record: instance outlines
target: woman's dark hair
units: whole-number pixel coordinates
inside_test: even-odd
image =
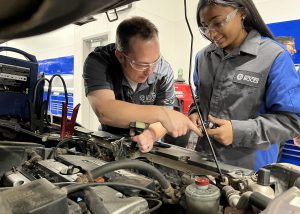
[[[129,42],[130,38],[135,37],[133,36],[138,36],[145,40],[153,38],[153,37],[158,35],[158,30],[154,24],[147,19],[142,17],[136,17],[138,16],[123,20],[117,28],[116,33],[116,46],[119,51],[125,52],[125,53],[130,51]]]
[[[257,30],[262,36],[268,37],[272,39],[274,39],[274,37],[272,33],[267,26],[260,15],[252,0],[199,0],[198,4],[196,17],[197,21],[198,27],[202,27],[202,24],[200,18],[200,10],[205,7],[207,6],[220,5],[226,7],[232,7],[236,9],[238,9],[245,12],[246,16],[244,23],[245,30],[248,32],[252,30],[253,29]]]

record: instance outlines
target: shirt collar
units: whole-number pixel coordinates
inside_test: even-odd
[[[153,84],[155,82],[156,78],[156,72],[157,68],[155,68],[155,71],[148,77],[147,82],[149,84]]]
[[[246,53],[253,55],[257,55],[261,39],[261,35],[255,30],[251,30],[247,36],[245,40],[240,47],[240,51]]]
[[[255,30],[251,30],[248,34],[245,40],[241,45],[238,51],[238,52],[242,52],[247,53],[252,55],[256,55],[258,54],[259,44],[260,46],[261,35]],[[223,50],[219,48],[213,43],[209,45],[207,49],[207,53],[214,52],[215,52],[220,55],[221,54],[223,54]]]
[[[148,87],[149,87],[149,85],[154,83],[156,80],[157,73],[156,75],[156,73],[157,67],[154,72],[150,75],[144,83],[140,84],[138,84],[139,86],[137,90],[142,90]],[[127,86],[130,87],[130,85],[125,76],[123,74],[122,84],[123,86]]]
[[[141,91],[149,87],[149,85],[153,84],[155,82],[156,78],[156,75],[157,65],[156,68],[154,72],[148,77],[147,81],[146,81],[143,83],[141,85],[138,89],[138,91]]]

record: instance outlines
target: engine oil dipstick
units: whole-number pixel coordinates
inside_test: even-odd
[[[201,115],[201,112],[195,98],[192,87],[190,86],[192,85],[191,80],[192,79],[191,74],[193,51],[193,33],[190,25],[188,19],[187,15],[187,11],[186,0],[184,0],[184,10],[185,20],[191,36],[190,54],[189,59],[189,78],[188,76],[190,88],[193,100],[193,101],[195,104],[200,120],[203,131],[208,140],[209,145],[215,162],[220,176],[221,181],[224,181],[225,179],[219,166],[218,160],[217,160],[215,152],[213,147],[209,136],[208,135],[205,124]]]

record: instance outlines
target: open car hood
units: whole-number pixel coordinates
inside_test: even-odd
[[[0,42],[16,38],[26,37],[40,34],[51,31],[76,21],[85,16],[103,12],[125,5],[138,0],[0,0]]]

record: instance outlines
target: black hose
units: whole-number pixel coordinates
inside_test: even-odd
[[[57,160],[57,149],[62,145],[66,143],[77,139],[78,138],[74,138],[70,137],[68,138],[64,138],[63,140],[59,141],[59,142],[53,150],[53,156],[54,160]]]
[[[253,192],[249,191],[245,192],[244,192],[239,199],[238,203],[236,204],[235,208],[240,209],[247,209],[247,208],[249,205],[250,197],[252,193],[253,195]]]
[[[49,85],[50,83],[50,82],[47,78],[43,77],[39,79],[34,86],[34,94],[32,99],[32,103],[35,104],[37,97],[37,92],[39,84],[41,84],[43,82],[47,81]],[[43,96],[42,94],[41,96]]]
[[[66,84],[62,76],[58,74],[55,74],[50,78],[49,83],[48,89],[46,102],[47,110],[48,111],[50,99],[52,91],[52,82],[55,77],[59,77],[63,85],[66,106],[68,106],[68,94]],[[47,116],[46,119],[46,120],[49,125],[50,123],[50,122]]]
[[[157,202],[157,205],[151,208],[145,212],[141,213],[143,214],[146,214],[151,213],[155,211],[159,208],[161,207],[162,203],[162,201],[157,199],[147,199],[145,200],[153,201]]]
[[[253,205],[259,209],[262,210],[266,209],[267,206],[272,199],[271,199],[264,195],[258,192],[254,192],[250,195],[249,202],[252,206]]]
[[[38,88],[41,83],[45,83],[47,81],[49,86],[50,82],[47,78],[43,77],[36,82],[36,83],[34,87],[34,92],[32,100],[32,103],[34,110],[33,114],[34,112],[36,115],[40,115],[44,117],[47,117],[47,110],[44,111],[46,112],[37,112],[43,110],[42,106],[43,100],[43,94],[38,95],[41,97],[38,97],[37,92]],[[44,91],[42,87],[42,91],[44,94]],[[39,98],[38,103],[37,102],[37,98]],[[38,118],[41,119],[45,119],[43,118]]]
[[[63,85],[64,92],[66,105],[68,106],[68,97],[66,84],[63,78],[60,74],[55,74],[50,78],[49,83],[48,90],[47,99],[47,103],[49,103],[52,90],[52,82],[55,77],[59,77],[59,78],[61,81]]]
[[[239,210],[243,210],[247,208],[250,205],[252,205],[256,207],[261,210],[264,210],[267,206],[271,200],[271,199],[264,195],[258,192],[253,192],[249,191],[245,192],[240,196],[238,191],[236,191],[233,187],[229,186],[222,187],[228,202],[230,206],[235,208]]]
[[[75,182],[60,182],[56,183],[52,183],[56,186],[61,187],[67,186],[73,184],[78,184]]]
[[[160,197],[160,195],[154,191],[151,190],[146,188],[141,187],[134,185],[121,183],[113,182],[106,182],[104,183],[95,183],[79,184],[75,184],[64,187],[66,190],[68,195],[69,194],[70,194],[86,188],[88,187],[95,186],[102,186],[119,187],[124,187],[137,189],[143,191],[150,193],[155,196],[156,196],[156,199],[159,199]]]
[[[167,189],[171,187],[171,185],[169,182],[159,170],[154,167],[153,166],[141,161],[135,160],[122,160],[120,161],[114,161],[106,164],[90,171],[90,175],[91,175],[93,179],[104,176],[105,174],[116,170],[123,169],[134,169],[143,170],[149,172],[160,184],[163,189]]]

